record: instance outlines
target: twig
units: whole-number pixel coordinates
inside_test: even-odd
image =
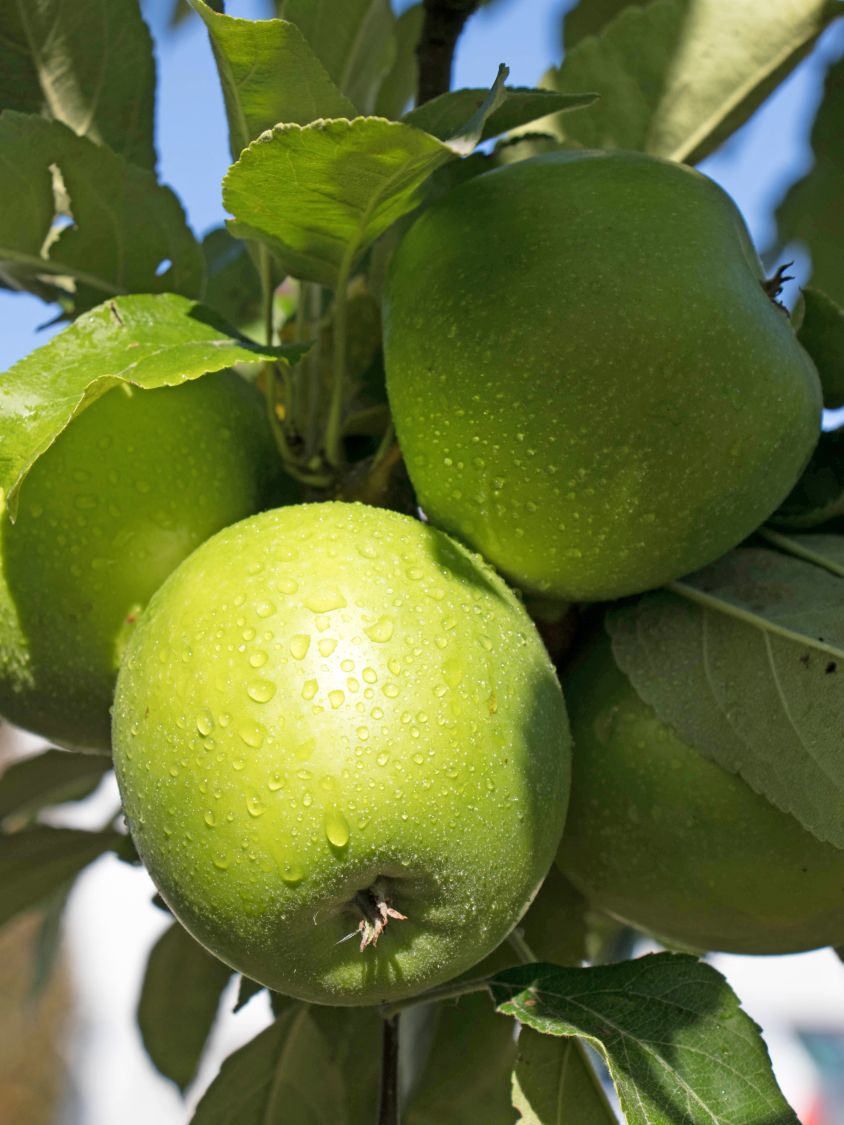
[[[419,43],[416,50],[419,70],[417,100],[419,105],[450,90],[454,54],[457,42],[466,22],[480,5],[480,0],[423,0],[424,12],[424,23]]]
[[[377,1125],[399,1125],[398,1082],[399,1032],[400,1015],[396,1014],[382,1019],[382,1050],[381,1083]]]

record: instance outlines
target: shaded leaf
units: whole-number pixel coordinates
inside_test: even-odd
[[[742,1009],[723,977],[714,969],[690,956],[665,953],[612,965],[570,970],[550,965],[527,965],[504,971],[489,983],[498,1008],[545,1035],[584,1037],[606,1058],[628,1125],[714,1125],[797,1125],[797,1118],[785,1102],[773,1076],[768,1055],[758,1028]]]
[[[563,139],[590,148],[627,148],[694,163],[716,148],[741,125],[808,52],[822,31],[841,11],[835,0],[747,0],[739,5],[732,0],[656,0],[644,7],[628,6],[603,27],[601,35],[582,39],[569,53],[558,70],[551,71],[542,84],[566,94],[594,89],[601,98],[587,113],[555,117],[541,124]]]
[[[33,968],[29,994],[33,1000],[39,998],[51,981],[61,949],[62,925],[64,913],[73,884],[72,880],[67,886],[58,888],[46,901],[38,928],[35,934],[33,945]]]
[[[216,12],[201,0],[187,0],[205,23],[210,37],[225,100],[232,156],[236,157],[259,134],[279,123],[305,124],[318,118],[355,116],[355,106],[341,94],[297,27],[283,20],[246,20]]]
[[[814,533],[810,534],[797,534],[793,532],[782,534],[767,528],[762,530],[762,534],[773,545],[786,552],[822,568],[839,577],[844,578],[844,536],[837,534]]]
[[[235,216],[229,227],[238,237],[259,239],[278,255],[289,274],[336,288],[340,273],[347,270],[390,225],[419,205],[427,179],[435,169],[455,157],[453,152],[438,140],[410,126],[374,117],[351,120],[320,121],[308,126],[280,125],[253,142],[227,173],[223,191],[225,207]]]
[[[233,971],[204,949],[177,921],[166,929],[152,949],[147,964],[137,1011],[137,1020],[146,1051],[159,1072],[176,1083],[183,1092],[196,1075],[200,1059],[217,1014],[221,996]]]
[[[374,108],[375,114],[392,119],[399,118],[414,98],[418,81],[418,66],[416,50],[424,22],[424,10],[421,3],[415,3],[404,11],[397,19],[394,33],[396,48],[394,62],[382,81]]]
[[[233,1009],[234,1013],[240,1011],[256,995],[264,990],[264,986],[242,974],[239,979],[238,992],[236,1003]]]
[[[517,1058],[513,1076],[512,1096],[514,1105],[527,1125],[563,1125],[576,1121],[578,1125],[616,1125],[616,1119],[597,1076],[587,1057],[582,1043],[577,1038],[561,1038],[540,1034],[528,1027],[522,1027],[519,1037]]]
[[[824,95],[811,131],[811,145],[814,152],[814,165],[804,178],[790,188],[776,215],[781,245],[794,240],[801,240],[809,249],[812,259],[812,283],[840,305],[844,307],[844,209],[841,205],[841,183],[844,176],[844,131],[841,126],[844,115],[844,57],[831,66],[826,77]]]
[[[262,301],[261,281],[257,270],[244,242],[234,238],[223,226],[212,230],[205,235],[202,244],[206,265],[206,284],[203,302],[218,312],[232,325],[241,329],[255,321],[260,316]]]
[[[293,362],[307,349],[292,345],[280,348],[261,347],[236,336],[207,309],[184,298],[169,294],[128,296],[110,301],[79,318],[75,323],[0,376],[0,416],[5,431],[0,458],[0,483],[14,516],[20,484],[34,461],[46,450],[73,417],[116,384],[123,383],[148,389],[176,384],[243,362],[266,360]]]
[[[824,405],[827,409],[836,409],[844,405],[844,308],[818,289],[809,286],[803,290],[803,315],[797,334],[799,341],[813,360],[821,380]]]
[[[31,817],[43,808],[85,798],[91,794],[112,766],[108,756],[49,749],[43,753],[14,762],[6,768],[0,777],[0,821],[12,817]]]
[[[480,140],[484,141],[528,124],[551,113],[565,112],[585,107],[593,103],[597,96],[593,94],[562,94],[555,91],[524,88],[504,87],[500,104],[487,118],[481,130]],[[405,116],[405,122],[425,131],[441,140],[446,141],[457,133],[480,107],[488,95],[488,91],[481,89],[463,89],[448,92],[428,101]]]
[[[118,833],[109,831],[95,832],[39,826],[8,835],[0,835],[0,926],[18,914],[42,904],[60,889],[66,887],[86,866],[105,852],[119,847],[123,839]]]
[[[12,0],[0,6],[0,109],[10,109],[58,120],[93,141],[106,144],[129,161],[153,170],[155,166],[154,129],[155,66],[150,35],[136,0],[72,0]]]
[[[770,519],[773,524],[794,528],[811,528],[828,522],[844,515],[844,430],[836,430],[822,433],[817,446],[806,468],[791,493]]]
[[[349,98],[360,113],[369,114],[374,111],[376,96],[383,81],[396,59],[395,20],[389,0],[279,0],[278,15],[297,25],[339,89]],[[340,116],[333,111],[323,116]]]
[[[585,959],[587,933],[586,914],[589,906],[584,898],[563,875],[553,864],[521,925],[525,939],[533,954],[541,960],[561,964],[576,964]]]
[[[109,296],[117,293],[170,291],[197,296],[203,284],[202,253],[186,223],[180,203],[169,189],[158,184],[151,173],[84,137],[78,137],[64,124],[6,110],[0,117],[0,278],[11,288],[28,289],[40,295],[43,281],[63,286],[76,313]]]
[[[285,1008],[272,1025],[225,1061],[218,1075],[198,1105],[191,1125],[260,1125],[283,1120],[285,1125],[311,1125],[315,1122],[329,1122],[333,1125],[370,1125],[376,1115],[380,1050],[381,1017],[374,1008],[331,1008],[297,1003]]]
[[[708,568],[634,602],[611,608],[606,618],[615,659],[642,699],[688,743],[729,771],[739,774],[754,790],[797,819],[818,838],[844,848],[844,759],[841,754],[840,733],[844,726],[844,581],[826,570],[775,551],[751,548],[735,550]]]
[[[562,42],[565,51],[569,51],[583,38],[600,33],[609,22],[625,8],[633,5],[642,6],[647,0],[580,0],[570,9],[564,13],[562,29]]]

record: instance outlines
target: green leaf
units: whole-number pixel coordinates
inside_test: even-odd
[[[37,1001],[51,981],[61,950],[62,925],[64,913],[73,883],[72,879],[67,885],[58,888],[44,903],[42,916],[33,941],[33,957],[32,978],[29,991],[30,998]]]
[[[842,11],[836,0],[700,0],[656,0],[644,7],[628,6],[606,25],[600,35],[583,39],[569,53],[559,69],[550,72],[542,83],[564,94],[596,89],[601,99],[588,113],[556,117],[542,123],[562,139],[589,148],[627,148],[694,164],[716,148],[741,125],[808,52],[822,31]]]
[[[392,67],[384,77],[375,104],[374,113],[394,120],[400,117],[414,97],[418,81],[418,66],[416,50],[424,22],[424,10],[421,3],[415,3],[398,17],[395,28],[396,53]]]
[[[198,295],[203,283],[202,253],[187,225],[181,206],[173,192],[157,183],[153,175],[103,146],[76,135],[62,123],[7,110],[0,117],[0,277],[8,287],[38,291],[44,279],[63,285],[75,312],[83,311],[109,295],[121,293],[171,291],[190,296]],[[55,225],[63,218],[73,220],[64,227]]]
[[[560,964],[576,964],[586,958],[586,940],[587,936],[586,915],[588,904],[584,898],[553,864],[521,925],[525,940],[535,956],[542,960]]]
[[[0,488],[5,489],[10,510],[14,514],[18,489],[30,467],[75,416],[113,386],[122,383],[147,389],[175,385],[240,362],[273,361],[295,362],[306,349],[293,345],[279,348],[262,347],[238,337],[204,307],[174,294],[129,296],[115,299],[90,311],[42,347],[33,352],[0,377],[0,421],[5,436],[0,454]]]
[[[111,831],[95,832],[39,826],[7,835],[0,835],[0,926],[20,913],[41,905],[57,891],[72,881],[86,866],[105,852],[121,846],[123,836]]]
[[[783,534],[766,527],[760,534],[773,545],[793,556],[810,562],[839,577],[844,578],[844,535],[815,533],[811,534],[796,534],[792,532]]]
[[[759,1029],[741,1009],[734,994],[718,971],[690,956],[662,953],[619,964],[571,970],[550,965],[527,965],[504,971],[489,983],[498,1009],[517,1018],[522,1024],[547,1035],[584,1037],[606,1058],[628,1125],[714,1125],[797,1125],[797,1119],[779,1092]]]
[[[257,136],[279,123],[305,124],[317,118],[355,116],[355,106],[342,95],[295,24],[279,20],[246,20],[215,12],[201,0],[188,1],[205,22],[211,41],[225,100],[232,154],[234,158]]]
[[[480,134],[480,140],[484,141],[528,124],[551,113],[565,112],[591,105],[598,96],[593,94],[560,94],[555,91],[524,88],[504,87],[501,102],[485,121]],[[488,95],[488,91],[480,89],[462,89],[446,93],[425,103],[404,116],[405,122],[423,130],[443,141],[447,141],[458,132],[480,107]]]
[[[713,565],[662,590],[610,610],[606,620],[615,659],[640,696],[691,745],[729,771],[740,775],[754,790],[797,819],[818,838],[844,848],[844,764],[839,735],[844,726],[844,693],[839,680],[844,672],[844,580],[822,568],[770,550],[749,548],[733,551]]]
[[[844,515],[844,429],[822,433],[810,461],[791,493],[770,519],[773,524],[794,528],[809,528],[824,524]]]
[[[432,1026],[426,1028],[425,1063],[410,1090],[402,1116],[402,1125],[464,1125],[468,1122],[481,1122],[485,1125],[511,1125],[516,1119],[510,1100],[510,1076],[516,1056],[516,1045],[513,1025],[495,1012],[486,993],[463,997],[458,1003],[443,1003],[421,1006],[402,1015],[401,1037],[412,1037],[414,1022],[432,1020]]]
[[[251,144],[227,173],[223,187],[224,206],[235,216],[229,227],[237,237],[259,239],[279,256],[289,274],[335,288],[339,279],[389,226],[420,204],[427,179],[436,168],[455,158],[451,149],[429,135],[406,124],[375,118],[320,121],[308,126],[280,125]]]
[[[108,146],[131,162],[155,170],[154,129],[155,66],[151,38],[136,0],[72,0],[9,0],[0,7],[0,108],[36,114],[65,123],[76,133]]]
[[[237,1012],[243,1008],[256,995],[264,990],[264,986],[244,975],[240,975],[237,1000],[233,1011]]]
[[[801,322],[797,333],[798,339],[814,362],[821,380],[824,406],[829,409],[837,409],[844,405],[844,308],[821,291],[813,287],[806,287],[802,293],[804,309]]]
[[[580,0],[563,16],[562,39],[564,50],[568,53],[581,39],[600,33],[608,23],[624,9],[633,5],[642,6],[647,0]]]
[[[173,1081],[184,1091],[196,1075],[200,1059],[218,1011],[221,996],[233,971],[195,941],[177,921],[165,930],[152,949],[147,964],[137,1011],[137,1020],[146,1051],[159,1072]]]
[[[841,205],[841,183],[844,176],[844,134],[841,124],[844,119],[844,57],[831,66],[827,74],[824,95],[811,131],[811,145],[814,152],[814,164],[808,174],[790,189],[776,214],[781,245],[799,239],[808,247],[812,257],[812,283],[840,305],[844,306],[844,209]]]
[[[561,1038],[540,1034],[528,1027],[522,1027],[519,1035],[518,1055],[513,1075],[512,1101],[526,1125],[565,1125],[576,1120],[577,1125],[616,1125],[616,1116],[610,1107],[600,1082],[586,1055],[582,1042],[575,1038]]]
[[[396,59],[395,20],[389,0],[280,0],[278,14],[297,25],[337,86],[363,115],[373,113],[378,90]],[[324,116],[346,116],[332,112]]]
[[[0,821],[10,818],[31,817],[44,808],[70,801],[80,800],[91,794],[111,767],[111,761],[107,756],[50,749],[40,754],[14,762],[0,775]]]
[[[203,302],[222,315],[230,324],[241,329],[257,320],[261,313],[262,293],[259,274],[244,242],[234,238],[223,226],[212,230],[205,235],[202,244],[206,265],[206,285]]]
[[[295,1004],[286,1008],[270,1027],[227,1059],[198,1106],[191,1125],[265,1125],[277,1121],[289,1125],[312,1125],[324,1122],[333,1125],[369,1125],[375,1120],[380,1052],[381,1019],[376,1008],[333,1008]]]

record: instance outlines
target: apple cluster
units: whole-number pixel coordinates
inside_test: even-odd
[[[779,952],[844,942],[844,856],[682,741],[634,691],[598,627],[560,679],[517,591],[563,602],[600,603],[641,593],[705,565],[751,534],[790,492],[817,442],[821,402],[818,377],[782,309],[772,300],[741,216],[718,186],[688,167],[633,153],[561,151],[477,176],[422,212],[393,255],[384,296],[384,351],[390,407],[423,519],[340,501],[286,503],[259,394],[232,371],[156,391],[111,390],[77,417],[35,464],[23,484],[17,520],[4,516],[0,533],[0,713],[64,746],[112,753],[129,826],[140,855],[173,913],[201,943],[234,968],[278,991],[323,1004],[361,1004],[405,997],[466,971],[499,945],[523,916],[554,861],[596,907],[673,943],[746,952]]]

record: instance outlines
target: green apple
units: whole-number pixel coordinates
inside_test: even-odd
[[[119,676],[114,709],[114,757],[127,820],[139,852],[166,902],[194,937],[226,963],[275,990],[315,1002],[348,1005],[397,999],[453,977],[497,947],[524,913],[553,860],[563,826],[569,783],[569,738],[562,692],[542,643],[521,604],[489,566],[445,535],[407,516],[358,504],[319,503],[266,512],[218,533],[180,566],[153,599],[132,637]]]
[[[756,954],[788,953],[844,943],[844,852],[811,836],[794,818],[774,807],[745,783],[690,747],[644,703],[614,661],[608,637],[599,635],[564,677],[575,745],[571,805],[557,865],[593,905],[664,940],[697,948]]]
[[[109,750],[109,715],[120,652],[138,614],[170,571],[201,542],[223,527],[257,511],[269,498],[267,488],[278,469],[258,392],[233,373],[224,371],[176,387],[151,390],[113,388],[76,417],[37,461],[23,483],[17,520],[12,523],[7,512],[0,518],[0,716],[67,747]]]
[[[764,291],[762,270],[741,217],[730,198],[713,181],[685,166],[636,153],[563,150],[505,167],[466,182],[422,214],[402,240],[390,266],[384,304],[385,358],[389,396],[406,465],[422,506],[432,522],[468,542],[521,588],[573,600],[608,600],[658,585],[717,558],[762,523],[792,488],[818,437],[821,402],[818,375],[785,316]]]

